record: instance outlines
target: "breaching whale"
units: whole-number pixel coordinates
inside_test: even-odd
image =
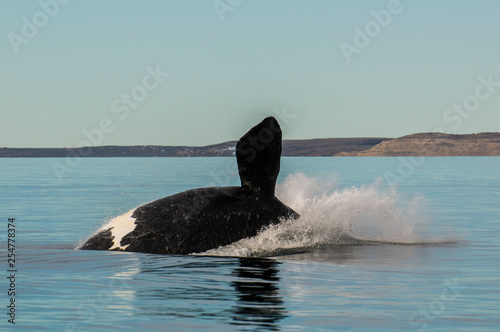
[[[99,230],[78,249],[87,250],[114,250],[162,254],[186,254],[203,252],[211,249],[230,244],[244,238],[255,236],[263,227],[280,222],[285,219],[296,218],[298,214],[275,197],[275,187],[280,168],[280,160],[282,148],[282,131],[275,117],[267,117],[260,123],[249,130],[238,142],[236,148],[236,155],[241,187],[212,187],[189,190],[148,203],[114,219]]]

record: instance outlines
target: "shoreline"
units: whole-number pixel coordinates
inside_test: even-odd
[[[338,138],[304,139],[283,140],[282,157],[297,156],[304,157],[311,156],[318,157],[322,156],[329,157],[396,157],[425,156],[448,157],[471,156],[500,156],[500,133],[483,133],[463,135],[458,135],[438,133],[423,133],[394,138]],[[203,146],[160,146],[154,145],[120,146],[111,145],[105,146],[89,146],[77,148],[0,148],[0,158],[55,158],[78,157],[229,157],[234,156],[236,141],[231,141],[218,144]]]

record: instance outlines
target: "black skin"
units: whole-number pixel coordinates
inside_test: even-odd
[[[242,187],[218,187],[194,189],[160,199],[141,206],[134,211],[132,217],[136,218],[134,230],[122,238],[120,246],[130,245],[124,251],[162,254],[187,254],[205,251],[232,243],[241,239],[255,236],[263,227],[280,222],[285,219],[298,217],[297,213],[277,199],[274,195],[276,180],[279,172],[281,151],[281,130],[275,118],[269,117],[253,128],[238,141],[236,153]],[[80,249],[89,250],[108,250],[113,244],[111,229],[100,232],[89,239]]]

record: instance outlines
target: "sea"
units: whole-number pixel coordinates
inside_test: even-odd
[[[376,331],[500,331],[500,157],[283,157],[276,193],[279,198],[302,216],[262,230],[257,236],[205,252],[188,255],[161,255],[138,253],[76,250],[80,245],[105,223],[142,204],[182,191],[199,187],[240,185],[235,158],[17,158],[0,160],[0,236],[2,280],[0,284],[0,331]]]

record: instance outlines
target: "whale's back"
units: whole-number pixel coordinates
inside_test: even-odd
[[[130,213],[116,218],[108,224],[84,244],[81,249],[119,250],[163,254],[188,254],[196,252],[203,252],[207,250],[230,244],[241,239],[255,236],[263,227],[280,222],[281,220],[297,216],[295,212],[276,198],[264,199],[256,195],[250,196],[239,187],[224,187],[222,188],[204,188],[191,190],[157,200],[139,207]],[[123,228],[122,223],[133,220],[133,224],[127,233],[118,238],[118,231]]]

